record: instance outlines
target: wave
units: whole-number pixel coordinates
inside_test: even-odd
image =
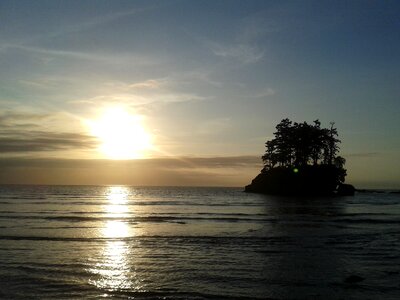
[[[239,243],[243,245],[247,243],[252,245],[257,244],[262,244],[268,241],[274,243],[281,241],[286,242],[288,238],[284,236],[280,237],[265,237],[243,236],[232,236],[228,237],[222,236],[180,236],[172,235],[168,236],[162,235],[146,235],[122,237],[78,237],[44,236],[0,235],[0,240],[31,241],[45,241],[68,242],[96,242],[119,241],[127,241],[125,242],[140,240],[152,240],[158,243],[161,241],[168,241],[173,240],[177,243],[196,243],[219,244],[235,244]]]
[[[236,199],[209,199],[206,197],[197,198],[193,199],[189,197],[176,197],[173,199],[164,195],[157,195],[159,196],[154,198],[142,197],[129,197],[123,201],[125,206],[134,206],[138,205],[143,206],[179,206],[183,205],[188,206],[202,206],[219,207],[233,206],[235,207],[240,206],[257,207],[266,205],[263,201],[245,201],[247,200],[242,198]],[[103,196],[94,196],[82,195],[76,196],[56,197],[49,195],[42,196],[34,195],[30,196],[12,195],[2,195],[0,198],[0,204],[18,204],[41,205],[107,205],[112,204],[108,198]]]
[[[119,216],[117,217],[103,216],[40,216],[36,215],[32,216],[20,215],[0,215],[0,219],[11,219],[34,220],[47,220],[52,221],[75,222],[87,222],[110,221],[120,221],[128,223],[136,223],[153,222],[157,223],[162,222],[181,223],[187,221],[203,221],[226,222],[272,222],[277,221],[273,218],[269,219],[263,218],[239,217],[225,217],[221,216],[217,217],[213,216],[208,217],[194,216],[181,216],[177,217],[173,216],[143,216],[127,217]]]
[[[400,219],[399,218],[387,219],[370,219],[372,218],[364,219],[360,219],[356,218],[350,219],[351,218],[346,218],[344,219],[330,220],[330,222],[339,223],[358,224],[398,224],[400,223]]]

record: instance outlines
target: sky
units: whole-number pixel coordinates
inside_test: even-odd
[[[342,141],[340,155],[346,158],[347,181],[361,188],[400,188],[400,83],[400,3],[395,1],[86,1],[0,1],[0,183],[50,184],[202,185],[245,186],[261,169],[265,142],[273,137],[276,124],[285,118],[300,122],[319,119],[325,128],[334,121]]]

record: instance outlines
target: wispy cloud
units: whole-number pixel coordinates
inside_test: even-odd
[[[144,66],[155,65],[161,63],[160,58],[151,57],[147,57],[143,55],[132,53],[118,53],[118,56],[114,53],[87,52],[81,51],[75,51],[55,49],[27,46],[12,44],[7,44],[2,48],[7,49],[15,50],[15,49],[24,51],[32,53],[41,54],[46,56],[47,60],[42,60],[48,62],[52,60],[48,57],[60,57],[66,59],[82,60],[93,61],[100,63],[115,65],[127,64],[131,65]]]
[[[214,87],[219,88],[223,86],[223,84],[220,79],[217,79],[212,76],[213,70],[209,67],[208,69],[204,69],[204,68],[186,71],[183,72],[170,74],[167,78],[168,81],[176,86],[179,86],[183,84],[192,83],[197,83],[195,84],[202,83]]]
[[[106,107],[112,105],[121,105],[125,107],[138,108],[143,108],[147,106],[167,105],[176,103],[191,102],[202,101],[210,98],[191,93],[165,92],[163,93],[156,93],[149,95],[142,95],[139,93],[119,93],[102,95],[98,95],[93,97],[80,99],[69,101],[70,104],[80,105],[84,104],[89,105],[96,105],[96,107]]]
[[[93,149],[98,144],[94,138],[82,133],[62,131],[57,131],[54,125],[52,131],[47,128],[50,124],[55,125],[54,120],[54,114],[49,113],[45,114],[18,112],[0,113],[0,153],[15,154],[49,151],[57,151],[71,149]]]
[[[256,98],[265,98],[274,95],[276,93],[274,89],[270,88],[265,88],[259,91],[256,91],[248,94],[247,97]]]
[[[281,31],[281,27],[273,18],[268,11],[260,11],[246,17],[242,20],[240,28],[237,35],[237,41],[243,43],[254,43],[259,41],[263,39],[267,35],[275,33]]]
[[[21,39],[16,43],[20,46],[28,45],[33,44],[37,41],[42,41],[48,39],[52,39],[89,30],[121,19],[126,18],[142,13],[153,10],[158,9],[166,5],[165,3],[161,5],[154,5],[138,8],[133,8],[122,11],[110,12],[106,13],[87,16],[84,20],[72,22],[67,23],[60,26],[49,27],[47,31],[42,32],[39,34],[35,34]],[[0,47],[0,50],[6,48],[4,45]]]
[[[76,24],[69,25],[62,28],[58,30],[52,32],[47,35],[49,37],[56,37],[62,35],[79,32],[85,30],[91,29],[100,25],[112,22],[122,18],[127,17],[156,8],[157,7],[153,6],[139,9],[132,9],[125,11],[111,13],[104,15],[94,17],[87,21]]]
[[[164,81],[153,79],[149,79],[144,81],[135,83],[129,85],[130,88],[139,89],[154,89],[159,88],[166,82]]]
[[[74,133],[62,133],[46,132],[34,131],[26,132],[20,131],[4,132],[0,132],[0,153],[7,153],[11,154],[20,153],[28,153],[46,151],[55,151],[71,149],[92,149],[96,147],[97,143],[93,138],[86,135]]]
[[[246,64],[255,63],[261,60],[264,56],[264,51],[255,46],[251,46],[246,44],[224,45],[216,43],[211,43],[211,51],[216,55],[221,57],[230,59],[234,59]]]
[[[10,126],[14,126],[21,122],[24,124],[28,123],[31,121],[40,121],[45,119],[51,115],[48,113],[43,113],[41,114],[29,112],[11,111],[6,111],[0,114],[0,128],[2,128]]]
[[[138,107],[164,105],[176,103],[191,102],[195,102],[210,99],[210,96],[205,96],[192,92],[181,91],[177,90],[177,82],[173,82],[170,78],[162,78],[160,79],[148,79],[132,83],[120,81],[112,81],[106,82],[97,85],[97,89],[93,92],[94,96],[71,100],[68,102],[71,104],[79,105],[83,104],[101,106],[108,106],[114,104],[119,104],[127,107],[138,108]]]

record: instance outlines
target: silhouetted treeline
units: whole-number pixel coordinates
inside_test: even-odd
[[[309,164],[316,165],[320,164],[331,165],[335,165],[341,169],[345,163],[345,159],[337,155],[339,148],[338,144],[341,142],[338,138],[337,129],[333,127],[334,123],[331,123],[331,128],[321,128],[321,124],[319,120],[315,120],[313,124],[293,122],[286,118],[281,121],[276,127],[275,138],[266,142],[266,152],[262,157],[266,171],[276,166],[282,166],[286,167],[293,166],[304,166]]]

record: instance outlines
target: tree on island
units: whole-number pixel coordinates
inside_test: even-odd
[[[346,176],[346,170],[344,169],[345,159],[337,155],[339,151],[339,144],[338,133],[332,122],[330,128],[322,128],[319,120],[315,120],[313,124],[292,122],[287,118],[281,121],[276,127],[275,138],[265,143],[266,151],[262,158],[264,166],[260,174],[246,187],[246,191],[263,193],[296,195],[301,194],[314,194],[318,195],[327,194],[331,194],[337,191],[342,192],[350,186],[343,184]]]

